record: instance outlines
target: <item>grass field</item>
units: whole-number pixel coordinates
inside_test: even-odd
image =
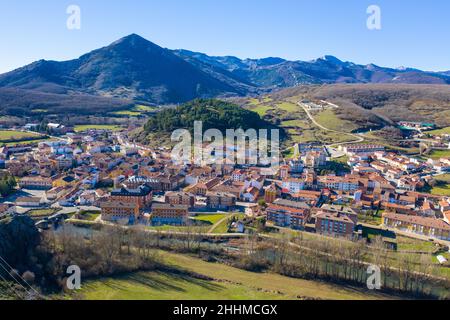
[[[105,125],[99,124],[97,125],[78,125],[74,127],[75,132],[82,132],[88,130],[94,129],[99,130],[104,130],[119,131],[123,128],[118,125]]]
[[[427,252],[431,253],[435,251],[436,249],[435,244],[429,241],[423,241],[415,239],[399,236],[397,238],[398,250],[401,251],[410,251]]]
[[[444,174],[446,175],[441,175],[436,177],[437,182],[435,186],[431,188],[430,193],[434,195],[450,196],[450,174]]]
[[[279,119],[281,127],[286,128],[289,138],[286,142],[287,144],[296,143],[303,143],[319,141],[325,144],[329,144],[341,142],[347,142],[356,139],[348,135],[324,130],[316,126],[308,117],[302,108],[295,103],[301,98],[293,97],[292,99],[286,100],[265,100],[250,99],[247,103],[246,107],[262,116],[266,115],[270,112],[273,116]],[[319,122],[325,126],[330,125],[330,129],[335,130],[347,132],[351,131],[357,127],[347,121],[343,121],[336,116],[332,110],[327,110],[316,114],[319,118]]]
[[[30,140],[27,140],[14,142],[2,143],[0,141],[0,144],[7,146],[16,146],[33,144],[37,144],[41,142],[48,141],[53,141],[53,139],[34,139]]]
[[[450,134],[450,127],[446,127],[441,129],[431,131],[427,131],[426,134],[437,135],[439,135]]]
[[[80,211],[80,215],[79,219],[89,221],[95,221],[100,215],[101,214],[100,211],[82,211],[81,213]]]
[[[110,113],[114,115],[125,116],[137,116],[141,115],[141,113],[140,111],[124,110],[122,111],[118,111]]]
[[[234,214],[227,215],[222,219],[217,221],[210,231],[212,233],[219,234],[223,234],[228,232],[228,227],[230,219],[232,219],[234,217],[238,218],[236,219],[240,219],[244,218],[245,215],[240,213],[238,213]]]
[[[446,157],[450,157],[450,150],[433,150],[429,156],[430,158],[434,159],[438,159]]]
[[[277,109],[280,109],[290,113],[292,112],[296,112],[300,110],[301,109],[297,104],[290,102],[282,102],[276,104]]]
[[[213,225],[215,224],[227,216],[226,214],[208,214],[206,215],[199,215],[194,218],[194,220],[201,221],[208,223],[211,225]]]
[[[13,141],[17,140],[17,141],[30,139],[28,140],[31,140],[36,139],[43,136],[37,133],[26,132],[18,131],[0,130],[0,142]]]
[[[245,271],[221,264],[206,262],[190,256],[165,252],[160,252],[165,264],[210,278],[211,280],[200,279],[189,274],[184,273],[141,272],[119,277],[94,280],[83,283],[82,288],[78,293],[85,299],[92,300],[96,299],[103,300],[129,300],[133,299],[144,300],[178,300],[182,299],[191,300],[197,299],[204,300],[213,300],[272,299],[280,299],[293,300],[301,298],[344,299],[354,300],[359,299],[385,299],[391,297],[350,287],[326,284],[321,282],[289,278],[280,275],[269,273],[256,273]]]
[[[55,209],[33,209],[29,211],[26,213],[32,217],[49,216],[54,214],[59,210]]]
[[[227,233],[227,227],[226,227],[228,219],[225,218],[234,216],[230,214],[206,214],[202,215],[199,215],[191,219],[203,224],[199,226],[172,226],[168,225],[160,226],[153,226],[148,228],[160,231],[164,231],[185,232],[189,230],[191,231],[219,233]]]
[[[136,105],[132,110],[132,111],[141,112],[150,112],[156,110],[157,108],[155,107],[143,105]]]
[[[359,128],[350,121],[346,121],[339,118],[332,109],[328,109],[317,113],[313,115],[314,119],[320,124],[329,129],[344,132],[350,132]]]

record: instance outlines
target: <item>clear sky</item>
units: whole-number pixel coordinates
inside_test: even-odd
[[[450,70],[450,1],[444,0],[224,0],[0,0],[0,38],[2,42],[0,53],[0,72],[5,72],[40,59],[61,60],[76,58],[82,54],[110,43],[130,33],[136,33],[164,47],[172,49],[182,48],[214,55],[233,55],[242,58],[258,58],[270,56],[277,56],[293,60],[311,60],[329,53],[343,60],[364,64],[372,63],[392,67],[405,66],[431,70]],[[81,8],[81,30],[67,30],[67,7],[73,3]],[[369,30],[366,25],[368,5],[377,4],[381,9],[381,30]]]

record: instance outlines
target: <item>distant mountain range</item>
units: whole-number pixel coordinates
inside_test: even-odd
[[[429,72],[408,68],[384,68],[372,64],[360,65],[350,62],[344,62],[333,56],[327,56],[311,61],[288,61],[280,58],[248,59],[243,60],[232,56],[222,57],[213,57],[205,54],[183,50],[171,50],[163,48],[133,33],[117,41],[106,47],[93,51],[73,60],[61,62],[41,60],[7,73],[0,75],[0,104],[2,100],[2,90],[14,89],[26,96],[32,92],[36,97],[36,92],[57,95],[81,96],[85,99],[90,96],[139,101],[154,103],[178,103],[201,97],[236,96],[266,92],[280,88],[293,87],[304,84],[365,83],[446,84],[450,84],[450,72]]]

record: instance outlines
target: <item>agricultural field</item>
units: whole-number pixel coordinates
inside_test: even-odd
[[[112,115],[120,116],[137,117],[143,115],[150,112],[154,112],[157,108],[158,107],[154,107],[145,105],[138,105],[140,104],[136,105],[132,108],[127,110],[122,110],[109,113]]]
[[[118,125],[107,125],[98,124],[94,125],[78,125],[74,127],[75,132],[82,132],[84,131],[93,129],[94,130],[105,130],[118,131],[122,130],[122,127]]]
[[[158,108],[150,106],[142,105],[137,105],[131,110],[138,112],[151,112],[157,109]]]
[[[0,131],[0,143],[3,142],[7,142],[22,141],[29,140],[29,141],[38,139],[43,136],[41,134],[35,133],[19,131],[1,130]]]
[[[121,110],[123,111],[118,111],[110,113],[113,115],[124,116],[131,116],[129,117],[136,116],[140,116],[141,114],[142,113],[138,111],[126,110]]]
[[[167,252],[162,252],[158,255],[163,257],[163,263],[173,268],[185,272],[167,272],[155,271],[134,273],[122,276],[92,280],[83,283],[82,288],[77,294],[76,298],[80,297],[89,300],[132,300],[161,299],[178,300],[182,299],[191,300],[198,299],[202,300],[257,299],[282,299],[291,300],[313,298],[332,299],[336,300],[345,299],[355,300],[362,299],[389,299],[389,296],[351,287],[330,284],[314,281],[290,278],[272,273],[255,273],[242,270],[222,264],[206,262],[197,258],[186,255]]]

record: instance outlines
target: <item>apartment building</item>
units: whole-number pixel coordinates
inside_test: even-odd
[[[208,207],[214,209],[218,209],[227,210],[233,208],[236,204],[237,198],[234,194],[222,192],[207,192],[206,197],[207,197],[207,201],[206,202]]]
[[[110,200],[115,201],[127,203],[133,203],[137,205],[141,209],[145,208],[150,206],[152,199],[153,194],[151,188],[145,185],[140,186],[140,187],[133,189],[122,187],[122,188],[111,191],[111,195]]]
[[[53,185],[52,179],[50,178],[45,178],[38,176],[27,176],[29,177],[24,177],[19,180],[19,184],[20,188],[28,189],[47,190],[51,189]]]
[[[101,211],[101,216],[102,220],[106,221],[115,222],[119,221],[124,220],[131,222],[137,220],[140,214],[140,208],[136,203],[132,202],[127,202],[108,200],[109,201],[104,201],[100,203]]]
[[[349,145],[341,145],[338,149],[344,152],[348,155],[368,154],[372,154],[376,152],[380,152],[385,150],[385,147],[381,145],[373,144],[353,144]]]
[[[426,236],[431,238],[435,238],[443,240],[450,240],[450,224],[449,224],[442,220],[434,218],[392,213],[393,212],[385,212],[382,216],[383,224],[384,226],[397,229],[402,231]]]
[[[175,205],[163,203],[153,203],[151,211],[151,221],[152,225],[183,225],[187,223],[188,217],[188,205]]]
[[[165,197],[165,202],[169,204],[178,205],[186,205],[189,207],[193,207],[195,204],[195,195],[185,192],[166,192]]]
[[[338,212],[326,211],[320,211],[315,216],[316,220],[315,225],[317,233],[326,234],[335,236],[352,237],[355,227],[355,222],[346,215],[342,213]]]
[[[291,203],[279,202],[277,203],[269,204],[266,210],[267,220],[272,222],[276,225],[281,227],[285,227],[299,230],[303,229],[305,224],[306,224],[310,214],[310,209],[307,207],[299,208],[301,207],[294,207]]]

